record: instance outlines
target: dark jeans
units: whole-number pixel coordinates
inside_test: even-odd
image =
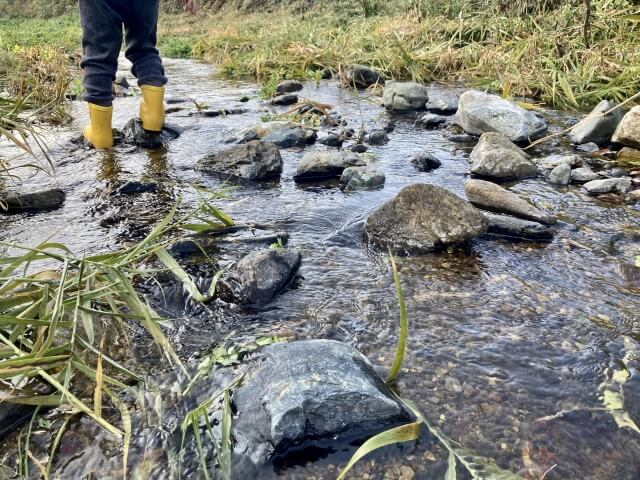
[[[83,38],[83,57],[81,66],[84,70],[84,100],[102,106],[110,106],[113,100],[112,84],[115,79],[118,65],[118,57],[123,43],[123,26],[126,46],[125,55],[133,64],[132,73],[138,80],[139,85],[164,86],[167,81],[157,47],[157,26],[159,10],[159,0],[79,0]]]

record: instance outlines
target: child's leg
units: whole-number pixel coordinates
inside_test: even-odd
[[[123,19],[110,0],[79,0],[83,37],[82,41],[83,49],[83,57],[81,66],[84,70],[83,82],[85,91],[84,98],[87,102],[104,107],[110,106],[113,100],[112,86],[117,70],[119,53],[121,48],[123,35],[122,31]]]
[[[125,55],[133,64],[132,73],[138,80],[140,86],[147,85],[157,87],[162,87],[167,83],[161,59],[156,46],[157,40],[157,27],[159,11],[159,0],[137,0],[130,4],[128,14],[124,20],[126,47]]]

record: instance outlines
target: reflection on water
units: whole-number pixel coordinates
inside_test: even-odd
[[[636,479],[640,470],[640,436],[628,428],[618,429],[612,415],[601,411],[601,385],[608,369],[615,368],[640,340],[640,290],[632,258],[640,253],[640,210],[636,207],[596,202],[576,188],[557,189],[539,179],[522,181],[511,188],[562,220],[552,244],[513,243],[494,239],[476,239],[469,248],[398,259],[412,327],[407,359],[398,387],[401,394],[417,403],[431,421],[466,446],[527,478]],[[214,307],[179,320],[170,335],[184,359],[199,354],[231,330],[238,341],[284,331],[299,338],[333,338],[354,344],[384,373],[390,364],[396,340],[398,309],[386,255],[362,243],[363,222],[370,212],[410,182],[426,182],[440,185],[461,196],[468,171],[468,146],[448,141],[444,132],[415,129],[411,118],[400,118],[387,146],[371,147],[388,179],[381,190],[345,193],[332,186],[298,186],[291,180],[303,151],[283,150],[285,166],[281,181],[265,185],[236,184],[223,208],[240,222],[257,221],[290,233],[290,246],[301,250],[304,259],[299,282],[262,310]],[[138,233],[130,225],[150,227],[182,194],[189,203],[196,200],[186,185],[196,181],[213,188],[222,186],[225,180],[197,173],[193,168],[199,157],[222,148],[222,139],[233,129],[259,123],[260,107],[253,99],[247,106],[250,113],[213,118],[194,117],[181,110],[167,119],[188,129],[165,149],[149,152],[118,146],[111,155],[68,148],[66,141],[74,132],[59,131],[56,158],[59,163],[56,180],[69,195],[64,209],[43,215],[23,215],[5,219],[0,238],[32,244],[52,235],[78,251],[99,249]],[[397,478],[409,468],[420,479],[443,478],[447,457],[427,435],[416,445],[388,448],[355,468],[354,478]],[[234,106],[240,97],[255,90],[255,86],[211,79],[209,66],[183,61],[169,61],[171,95],[192,97],[211,106]],[[330,83],[318,88],[309,83],[301,95],[332,105],[353,126],[359,125],[361,109],[369,130],[387,115],[376,105]],[[333,478],[350,453],[341,450],[310,464],[261,473],[260,478]],[[159,195],[120,205],[114,200],[97,200],[104,188],[132,180],[162,184]],[[428,174],[416,171],[409,160],[424,149],[443,159],[442,167]],[[115,121],[119,128],[136,112],[137,98],[118,99]],[[633,389],[627,388],[627,407],[640,423]],[[535,156],[569,147],[557,142],[537,149]],[[556,130],[567,121],[562,115],[547,111]],[[148,345],[137,345],[134,353],[144,363]],[[171,450],[174,437],[160,437],[158,445]],[[84,109],[78,105],[75,128],[84,123]],[[30,188],[52,182],[38,177],[27,182]],[[147,452],[149,461],[166,461],[151,448]],[[192,457],[184,468],[195,474],[198,461]],[[136,448],[143,449],[148,437],[141,436]],[[83,447],[98,456],[92,442]],[[103,223],[106,210],[114,221]]]

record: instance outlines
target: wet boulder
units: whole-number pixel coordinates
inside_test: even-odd
[[[416,121],[416,125],[424,128],[431,129],[439,127],[448,121],[448,117],[441,115],[433,113],[428,113],[423,115]]]
[[[317,139],[318,143],[331,147],[339,148],[343,146],[344,140],[343,136],[339,133],[333,132],[326,132],[322,131],[318,133]]]
[[[624,178],[611,178],[591,181],[584,184],[583,187],[589,194],[596,195],[610,193],[618,193],[622,194],[631,190],[632,182],[630,178],[626,177]]]
[[[584,183],[590,182],[594,180],[597,180],[601,178],[599,174],[595,173],[590,167],[581,167],[575,169],[571,171],[571,182],[579,184]]]
[[[612,138],[613,142],[629,147],[640,149],[640,106],[635,106],[622,118]]]
[[[380,146],[388,143],[389,139],[387,132],[383,129],[382,129],[372,131],[368,138],[368,144],[375,146]]]
[[[361,167],[349,167],[344,170],[341,176],[340,182],[344,190],[349,191],[354,190],[374,188],[383,185],[385,181],[385,177],[384,173],[375,167],[365,166]]]
[[[303,147],[314,142],[317,138],[316,134],[313,130],[309,130],[299,126],[294,123],[285,121],[274,121],[264,123],[251,128],[234,131],[223,141],[226,143],[245,143],[256,140],[261,140],[272,143],[281,148]]]
[[[298,96],[294,94],[283,94],[277,96],[272,99],[270,103],[275,106],[287,106],[295,104],[299,102]]]
[[[365,229],[368,239],[375,244],[392,248],[400,252],[426,252],[443,247],[463,243],[485,233],[488,226],[487,222],[480,212],[469,203],[444,188],[427,184],[415,184],[403,188],[396,196],[371,214],[367,220]]]
[[[554,234],[553,229],[540,223],[509,216],[487,212],[482,212],[489,224],[488,232],[497,236],[510,238],[518,240],[526,240],[544,242],[551,241]]]
[[[529,158],[525,152],[512,142],[503,134],[490,132],[482,135],[479,142],[474,148],[470,156],[471,166],[471,173],[478,176],[501,180],[512,179],[518,179],[536,176],[538,173],[538,168]]]
[[[262,180],[282,175],[283,163],[279,149],[275,144],[256,140],[251,142],[233,147],[210,155],[198,161],[196,167],[201,172],[229,175],[250,180]]]
[[[304,86],[300,81],[294,80],[285,80],[281,82],[276,86],[276,94],[283,94],[294,93],[303,90]]]
[[[571,179],[571,166],[565,163],[562,163],[549,172],[547,179],[548,179],[549,183],[560,186],[565,186],[569,184]]]
[[[146,130],[142,127],[142,123],[140,119],[135,118],[128,121],[122,129],[122,136],[124,143],[133,145],[147,149],[154,149],[159,148],[176,139],[182,134],[183,130],[181,127],[165,124],[160,132],[154,132]]]
[[[220,280],[219,285],[220,299],[242,305],[251,305],[258,306],[266,304],[273,299],[275,295],[288,285],[294,277],[301,263],[301,255],[299,251],[283,248],[276,249],[263,249],[251,253],[237,262],[230,272]]]
[[[385,86],[383,97],[383,104],[389,111],[405,112],[417,110],[424,110],[429,97],[428,91],[426,86],[413,82],[392,82]]]
[[[233,396],[232,401],[237,414],[233,424],[233,436],[236,441],[235,452],[249,457],[254,464],[265,464],[276,455],[285,456],[293,450],[302,450],[306,447],[367,438],[379,432],[412,421],[413,417],[396,398],[365,357],[351,346],[333,340],[307,340],[268,345],[253,359],[242,385]]]
[[[546,214],[517,195],[491,182],[480,180],[467,180],[464,187],[466,195],[470,202],[480,208],[496,212],[509,214],[522,218],[542,223],[548,225],[552,225],[556,223],[556,219]]]
[[[361,166],[365,166],[366,162],[356,153],[350,152],[343,152],[314,151],[306,153],[298,164],[294,180],[299,182],[323,180],[333,178],[339,178],[347,167]]]
[[[364,65],[354,64],[346,72],[345,80],[350,86],[354,86],[358,88],[367,88],[373,85],[385,85],[385,78],[377,71]]]
[[[602,115],[616,106],[614,102],[603,100],[593,109],[591,113],[576,126],[570,133],[570,138],[573,144],[579,145],[592,142],[600,146],[606,146],[611,142],[611,138],[623,117],[622,111],[618,109],[606,115]]]
[[[413,157],[412,162],[419,171],[427,172],[435,169],[439,168],[442,164],[441,160],[436,157],[432,154],[428,152],[423,152]]]
[[[38,191],[22,193],[13,193],[9,194],[4,197],[0,196],[0,213],[5,212],[12,213],[26,211],[51,210],[61,207],[64,203],[66,196],[65,192],[57,188]]]
[[[532,112],[526,110],[512,102],[495,95],[476,91],[468,91],[461,95],[457,115],[457,122],[468,134],[480,135],[486,132],[495,132],[503,134],[513,142],[518,143],[528,143],[544,136],[547,130],[547,121]]]

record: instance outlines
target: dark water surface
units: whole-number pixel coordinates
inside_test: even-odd
[[[429,420],[462,445],[527,478],[567,479],[640,479],[640,433],[616,425],[613,414],[602,410],[603,383],[615,372],[628,368],[628,379],[624,386],[625,406],[636,423],[640,423],[640,374],[637,351],[640,338],[640,290],[633,257],[640,254],[640,208],[599,202],[576,187],[554,188],[541,179],[525,180],[511,188],[562,220],[552,244],[532,244],[485,238],[475,240],[468,251],[456,250],[398,259],[412,327],[405,366],[397,386],[400,394],[418,404]],[[416,129],[410,119],[400,118],[387,146],[371,148],[387,178],[380,190],[345,193],[335,186],[297,185],[292,178],[302,151],[283,150],[285,166],[281,181],[264,185],[237,185],[222,208],[239,222],[256,221],[290,233],[289,246],[303,252],[302,278],[265,308],[249,311],[236,308],[179,319],[170,337],[185,360],[203,353],[231,330],[235,340],[285,333],[298,338],[332,338],[352,344],[368,356],[383,375],[389,369],[397,338],[398,308],[387,256],[363,243],[363,223],[369,213],[411,182],[436,183],[464,197],[463,184],[468,175],[468,149],[447,140],[444,131]],[[221,141],[233,128],[254,126],[263,114],[252,84],[234,84],[214,78],[212,67],[189,61],[168,61],[170,96],[189,96],[212,107],[246,106],[248,113],[214,118],[193,117],[194,107],[168,115],[168,121],[188,129],[165,150],[150,152],[120,147],[110,154],[83,150],[67,153],[68,141],[87,119],[82,103],[74,104],[74,124],[55,133],[56,182],[68,193],[65,207],[55,212],[0,218],[0,239],[33,245],[52,236],[77,251],[95,252],[117,245],[139,225],[155,223],[181,194],[189,203],[195,200],[188,184],[196,181],[215,189],[222,181],[193,171],[197,158],[222,148]],[[426,432],[419,443],[388,448],[357,465],[352,478],[443,479],[446,455]],[[369,130],[386,117],[376,99],[358,98],[329,81],[318,88],[309,82],[302,95],[332,105],[357,130],[362,115]],[[117,210],[103,192],[106,184],[140,178],[163,182],[163,191],[142,211]],[[351,451],[320,452],[319,461],[260,472],[256,478],[334,478]],[[90,467],[96,478],[115,478],[107,452],[117,455],[118,447],[88,440],[81,466],[71,461],[64,471],[65,478],[82,478]],[[149,455],[151,442],[168,451],[179,448],[180,435],[152,440],[140,434],[133,449],[154,465],[152,478],[165,470],[163,455]],[[426,149],[443,159],[443,167],[429,173],[418,173],[409,160]],[[136,113],[138,98],[116,100],[115,127],[120,127]],[[147,358],[145,342],[132,353],[153,372],[163,368]],[[198,465],[195,456],[184,463],[186,478],[197,478]],[[556,131],[570,119],[558,113],[545,112]],[[85,421],[79,430],[89,439],[104,438]],[[565,152],[570,147],[553,142],[537,152]],[[28,186],[51,184],[51,179],[40,176],[25,181]],[[245,105],[236,101],[245,94],[253,98]]]

